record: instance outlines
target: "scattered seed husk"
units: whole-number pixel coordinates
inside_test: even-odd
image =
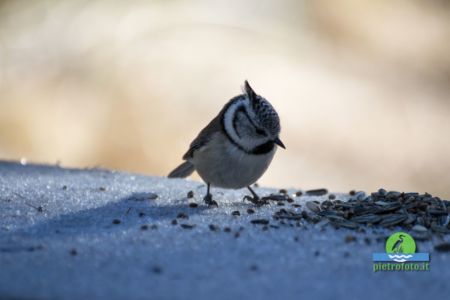
[[[386,194],[386,198],[391,199],[397,199],[400,195],[401,197],[401,193],[396,191],[391,191]]]
[[[437,233],[448,234],[450,233],[450,229],[447,229],[446,227],[433,224],[429,227],[431,227],[432,231]]]
[[[232,214],[234,216],[240,216],[240,212],[238,211],[233,211]]]
[[[112,224],[113,224],[117,225],[121,223],[122,222],[118,219],[114,219],[112,222]]]
[[[333,220],[335,221],[330,221],[331,224],[339,228],[340,227],[342,227],[350,229],[356,229],[360,226],[356,223],[345,220]]]
[[[351,220],[351,221],[359,223],[363,223],[368,224],[366,223],[375,224],[381,221],[382,218],[378,215],[372,214],[368,213],[370,214],[361,215],[352,217]]]
[[[254,224],[258,224],[265,225],[269,224],[269,220],[265,219],[254,219],[250,221],[252,222],[250,223]]]
[[[403,221],[407,219],[407,217],[406,215],[398,214],[391,214],[383,217],[382,221],[380,223],[381,226],[388,227],[396,225],[403,222]]]
[[[320,216],[323,216],[327,218],[328,220],[333,221],[345,221],[345,220],[344,216],[340,215],[336,212],[331,211],[328,211],[320,213]]]
[[[320,216],[314,213],[307,213],[305,219],[314,224],[317,224],[321,220]]]
[[[247,208],[247,213],[250,214],[254,214],[255,212],[253,209],[249,208],[248,210]]]
[[[448,212],[443,210],[430,208],[429,210],[428,208],[428,213],[435,216],[447,216]]]
[[[219,226],[212,224],[210,224],[209,227],[210,230],[213,231],[218,231],[220,229]]]
[[[312,201],[308,201],[307,203],[306,201],[306,207],[313,212],[318,213],[320,211],[320,207],[318,203]]]
[[[306,194],[310,196],[322,196],[327,194],[328,192],[328,190],[324,188],[320,188],[322,189],[315,189],[306,191]]]
[[[189,218],[187,214],[182,212],[180,212],[177,216],[178,219],[187,219]]]
[[[321,201],[307,201],[305,205],[307,210],[298,211],[301,205],[297,203],[291,203],[291,209],[282,208],[276,211],[273,215],[274,220],[278,220],[280,225],[293,226],[290,221],[296,221],[300,227],[303,219],[308,223],[317,223],[327,219],[336,228],[342,227],[361,231],[365,230],[362,226],[373,226],[392,227],[396,226],[415,232],[420,238],[429,239],[431,233],[442,234],[450,234],[450,202],[428,194],[408,193],[380,189],[368,195],[362,191],[349,191],[352,197],[347,201],[337,200],[334,194],[330,194],[327,200]],[[281,205],[294,200],[286,194],[273,194],[264,198],[266,200],[274,200]],[[306,195],[323,195],[329,192],[325,189],[307,191]],[[301,196],[302,192],[298,191],[295,196]],[[427,232],[418,232],[424,228]],[[249,214],[255,211],[248,209]],[[422,227],[415,227],[417,225]]]
[[[193,224],[180,224],[181,227],[185,229],[192,229],[197,225]]]
[[[387,192],[385,189],[381,188],[378,190],[378,195],[383,196],[384,196],[388,193]]]
[[[262,201],[266,201],[270,200],[275,201],[287,201],[287,200],[289,197],[285,194],[272,194],[261,198]]]
[[[438,244],[434,246],[434,248],[436,251],[443,252],[450,252],[450,243],[446,242],[444,242],[439,244]]]
[[[418,225],[414,225],[412,228],[413,231],[420,232],[426,232],[428,231],[427,228],[423,227],[425,226],[420,225],[416,224]]]
[[[412,224],[416,221],[417,217],[416,215],[410,214],[408,212],[407,216],[408,216],[406,220],[402,223],[406,225]]]
[[[283,208],[278,211],[273,215],[274,219],[279,220],[279,219],[296,220],[300,220],[302,217],[303,219],[302,213],[298,213],[294,211],[290,210],[287,210]]]
[[[430,240],[432,236],[430,232],[411,232],[411,236],[417,241],[425,241]]]
[[[136,201],[154,200],[158,197],[158,195],[150,192],[151,193],[139,193],[133,194],[132,199]]]

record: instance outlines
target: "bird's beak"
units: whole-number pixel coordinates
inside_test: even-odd
[[[286,148],[282,141],[277,137],[274,141],[274,143],[283,148],[283,149],[287,149]]]

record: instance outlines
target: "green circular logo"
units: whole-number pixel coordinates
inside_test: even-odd
[[[416,245],[414,240],[409,234],[402,232],[397,232],[393,234],[387,239],[386,246],[386,253],[400,253],[411,254],[415,253],[416,249]]]

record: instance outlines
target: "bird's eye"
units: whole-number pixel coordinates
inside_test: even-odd
[[[259,128],[258,129],[257,127],[256,132],[258,135],[266,136],[266,132],[263,130]]]

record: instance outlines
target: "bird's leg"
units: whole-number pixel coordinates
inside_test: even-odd
[[[261,199],[253,190],[249,185],[248,187],[247,187],[252,194],[253,197],[247,196],[244,197],[244,200],[248,200],[254,204],[260,206],[266,204],[266,201]]]
[[[216,207],[218,206],[217,202],[212,199],[212,196],[210,192],[210,183],[207,183],[207,193],[204,198],[204,202],[209,206],[216,206]]]

